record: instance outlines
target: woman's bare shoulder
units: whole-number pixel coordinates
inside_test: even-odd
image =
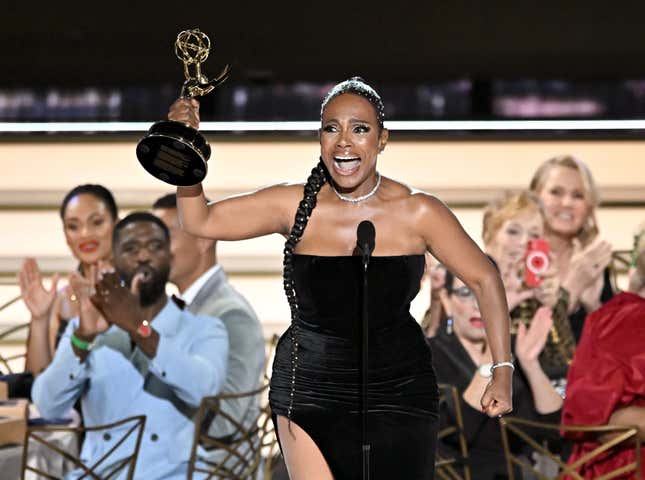
[[[404,202],[409,213],[416,213],[420,214],[437,213],[448,207],[437,197],[423,190],[417,189],[399,181],[388,179],[390,195],[394,199]]]

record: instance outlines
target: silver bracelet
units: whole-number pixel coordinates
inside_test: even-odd
[[[490,368],[491,375],[492,375],[495,369],[499,367],[510,367],[514,372],[514,364],[511,362],[499,362],[497,363],[493,363]]]

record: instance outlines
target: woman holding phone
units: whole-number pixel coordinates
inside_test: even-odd
[[[595,214],[595,210],[599,203],[599,193],[590,170],[584,162],[570,155],[562,155],[547,160],[537,169],[530,183],[530,190],[536,193],[544,206],[545,218],[545,235],[549,243],[553,262],[561,285],[569,294],[569,318],[576,341],[579,341],[586,315],[611,299],[614,293],[610,280],[609,265],[611,261],[612,249],[611,245],[600,238]]]
[[[498,265],[504,282],[512,321],[512,332],[517,334],[521,324],[528,326],[539,307],[544,306],[550,308],[553,318],[553,324],[544,349],[540,355],[540,363],[551,380],[563,391],[567,370],[575,349],[575,341],[568,319],[568,296],[566,291],[560,287],[560,282],[552,264],[548,241],[544,238],[545,230],[545,221],[544,210],[538,197],[530,191],[523,191],[517,194],[507,193],[490,203],[484,213],[482,236],[486,252]]]

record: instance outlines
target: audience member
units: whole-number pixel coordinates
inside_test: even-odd
[[[170,231],[172,259],[169,280],[176,285],[188,311],[197,315],[215,316],[221,320],[226,328],[229,340],[228,367],[226,380],[221,393],[238,393],[250,391],[258,387],[263,371],[265,360],[265,348],[262,327],[253,309],[243,296],[237,292],[229,282],[227,275],[217,261],[215,240],[196,237],[185,232],[180,227],[177,212],[176,194],[172,193],[158,199],[153,206],[153,213],[163,221]],[[221,408],[234,418],[241,422],[247,417],[251,418],[251,407],[255,404],[252,398],[230,399],[222,402]],[[231,427],[223,419],[215,418],[208,434],[220,438],[225,437],[231,433]]]
[[[551,310],[553,322],[546,345],[540,356],[540,363],[551,380],[558,383],[561,393],[564,393],[564,385],[568,368],[575,349],[575,341],[567,315],[568,297],[565,291],[560,288],[558,277],[552,266],[542,274],[538,274],[539,286],[528,286],[526,279],[526,264],[529,241],[541,239],[544,235],[544,212],[540,201],[536,195],[526,190],[515,194],[508,192],[493,201],[485,208],[482,234],[485,250],[500,268],[505,286],[512,321],[512,333],[516,333],[518,324],[530,322],[538,308],[545,306]]]
[[[636,268],[630,287],[632,292],[621,293],[587,317],[582,336],[569,371],[567,383],[567,394],[563,409],[562,422],[568,425],[634,425],[638,427],[641,441],[645,441],[645,351],[645,281],[645,237],[641,236],[636,249]],[[632,445],[621,445],[613,451],[602,456],[579,472],[584,479],[600,478],[605,473],[634,461],[635,452]],[[573,436],[575,440],[570,462],[575,461],[593,450],[598,444],[592,436]],[[641,465],[641,476],[645,479],[645,461]],[[645,447],[641,447],[640,457],[645,459]],[[635,478],[634,474],[628,474],[616,478]]]
[[[110,191],[101,185],[85,184],[75,187],[66,194],[61,204],[59,211],[67,244],[74,257],[79,261],[78,270],[84,277],[88,274],[90,266],[103,262],[109,262],[111,257],[111,240],[112,230],[118,219],[118,210],[114,199]],[[76,299],[68,286],[57,291],[58,275],[54,275],[49,289],[45,288],[37,262],[32,258],[26,258],[18,275],[22,299],[30,312],[31,318],[27,347],[25,370],[37,375],[50,363],[58,340],[70,318],[78,314]]]
[[[93,267],[88,275],[73,274],[69,282],[80,304],[80,315],[69,322],[52,362],[34,383],[33,398],[43,418],[62,417],[80,396],[86,426],[106,424],[134,415],[147,415],[135,476],[136,479],[185,479],[194,430],[192,418],[204,396],[218,393],[225,382],[228,344],[226,331],[219,319],[196,316],[182,309],[164,294],[171,261],[169,232],[164,223],[152,214],[139,212],[128,215],[116,225],[113,231],[113,254],[116,273],[106,273],[97,281],[97,269]],[[80,457],[92,465],[113,447],[121,432],[87,432]],[[128,444],[137,440],[129,437]]]
[[[536,171],[530,183],[530,189],[538,195],[544,205],[546,222],[546,235],[561,285],[569,293],[569,311],[571,325],[576,341],[580,338],[585,316],[613,297],[613,293],[608,266],[611,260],[612,250],[609,243],[600,239],[595,214],[599,201],[598,191],[591,173],[586,164],[571,156],[565,155],[552,158],[543,163]]]
[[[447,296],[444,286],[446,267],[428,254],[426,256],[426,271],[425,276],[429,279],[430,285],[430,305],[426,311],[421,322],[421,328],[427,337],[434,337],[437,333],[438,329],[442,328],[450,330],[452,328],[451,324],[451,320],[446,310]]]
[[[442,331],[429,340],[433,353],[434,364],[438,382],[455,385],[460,394],[460,404],[463,415],[464,429],[469,452],[468,462],[475,477],[479,480],[506,478],[506,466],[503,452],[501,435],[497,419],[482,414],[479,399],[491,378],[492,357],[487,343],[479,308],[472,291],[449,271],[445,275],[445,286],[448,297],[448,304],[453,322],[453,334]],[[517,368],[513,376],[513,396],[514,414],[524,418],[558,422],[563,398],[555,391],[540,365],[538,358],[546,342],[552,323],[550,308],[543,307],[538,309],[528,329],[524,324],[519,325],[514,344],[514,352]],[[439,443],[439,451],[450,457],[459,457],[459,444],[457,438],[447,437]],[[455,406],[448,400],[439,412],[441,425],[454,425],[456,421]],[[518,445],[511,445],[512,449],[517,450]]]

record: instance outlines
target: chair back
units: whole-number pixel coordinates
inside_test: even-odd
[[[281,453],[277,439],[277,435],[274,429],[273,421],[269,421],[267,425],[267,433],[263,447],[264,469],[263,480],[271,480],[274,469],[280,462]],[[265,365],[264,372],[264,379],[269,385],[271,378],[272,368],[278,343],[280,339],[280,335],[274,334],[267,340]],[[270,420],[271,416],[271,411],[268,405],[268,396],[266,397],[267,403],[266,407]]]
[[[90,427],[35,426],[29,426],[26,432],[22,460],[22,476],[23,480],[28,471],[40,478],[53,480],[64,478],[52,474],[28,463],[30,446],[38,444],[41,451],[47,451],[59,456],[83,472],[79,479],[98,480],[108,480],[125,471],[127,480],[132,480],[133,478],[145,424],[146,417],[142,415],[129,417],[114,423]],[[112,434],[119,431],[121,435],[108,451],[91,465],[88,465],[79,458],[64,450],[58,445],[47,438],[53,432],[67,432],[81,436],[83,433],[108,431]],[[136,437],[134,442],[129,442],[130,448],[124,443],[132,437]]]
[[[25,350],[21,353],[13,355],[4,355],[0,351],[0,370],[6,373],[14,373],[11,366],[11,363],[19,359],[24,359],[26,356],[26,344],[25,346]],[[5,341],[15,334],[24,330],[28,330],[29,326],[29,321],[21,324],[13,326],[2,331],[0,331],[0,343]],[[0,307],[0,312],[4,308],[14,302],[8,302],[8,303]]]
[[[623,465],[594,478],[598,480],[608,480],[616,478],[625,478],[625,475],[630,474],[630,478],[641,479],[641,444],[638,434],[638,428],[634,426],[603,425],[599,426],[579,426],[552,424],[539,422],[513,417],[502,417],[500,421],[503,443],[504,453],[506,460],[509,480],[519,479],[518,470],[524,474],[529,472],[539,480],[565,479],[582,480],[586,478],[583,473],[585,467],[603,458],[616,447],[623,448],[628,445],[635,450],[634,460],[627,465]],[[571,463],[564,461],[557,452],[549,451],[548,442],[541,441],[542,438],[559,436],[566,433],[579,435],[593,439],[594,448]],[[528,461],[526,456],[514,454],[510,449],[511,441],[516,441],[545,457],[558,468],[557,476],[547,475],[539,471]]]
[[[457,440],[459,447],[459,457],[448,457],[440,452],[439,445],[437,449],[435,464],[435,474],[438,479],[445,480],[470,480],[471,476],[470,469],[468,465],[468,449],[464,431],[463,419],[459,392],[455,386],[447,384],[439,384],[439,412],[443,411],[442,404],[446,404],[450,406],[450,410],[454,412],[454,417],[448,425],[444,422],[442,427],[438,434],[438,443],[449,437],[453,437]]]
[[[260,388],[247,392],[232,394],[222,394],[203,398],[197,414],[195,433],[189,464],[188,479],[193,479],[197,473],[199,478],[208,479],[254,479],[259,471],[270,472],[270,466],[266,464],[276,455],[277,443],[268,402],[268,382],[264,382]],[[221,408],[222,401],[247,398],[253,396],[258,398],[257,409],[243,420],[231,416],[226,410]],[[232,427],[233,432],[221,438],[209,436],[208,431],[212,419],[218,416]]]

